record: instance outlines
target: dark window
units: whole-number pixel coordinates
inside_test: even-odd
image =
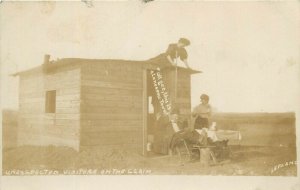
[[[50,91],[46,91],[46,95],[45,108],[45,112],[48,113],[55,113],[56,107],[56,91],[54,90]]]

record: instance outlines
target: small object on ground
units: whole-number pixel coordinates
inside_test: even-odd
[[[201,148],[200,151],[200,164],[203,166],[208,166],[210,161],[211,153],[210,149],[208,148]]]

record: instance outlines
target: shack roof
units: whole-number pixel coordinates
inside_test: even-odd
[[[127,60],[117,59],[95,59],[75,58],[63,58],[55,61],[50,61],[41,65],[25,70],[17,72],[12,74],[12,76],[18,76],[23,74],[41,71],[41,70],[47,68],[45,69],[50,70],[55,69],[55,70],[69,66],[80,66],[84,64],[97,64],[112,63],[110,64],[119,63],[126,63],[137,64],[141,64],[145,65],[145,68],[153,69],[157,68],[157,65],[152,63],[152,62],[146,60],[146,61]],[[201,73],[201,71],[199,71],[178,66],[177,68],[181,71],[190,73],[191,74]],[[171,71],[175,67],[171,66],[169,67],[164,67],[164,69],[170,69]]]

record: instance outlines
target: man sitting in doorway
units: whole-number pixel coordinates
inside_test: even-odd
[[[187,120],[184,120],[182,123],[178,121],[179,111],[179,109],[173,109],[170,116],[170,126],[174,133],[170,141],[169,148],[169,154],[171,155],[173,154],[176,147],[177,146],[184,140],[187,144],[191,144],[206,145],[207,143],[207,134],[204,132],[200,134],[196,131],[195,130],[191,130],[188,126],[188,124]]]

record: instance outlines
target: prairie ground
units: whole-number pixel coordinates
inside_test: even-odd
[[[296,166],[297,162],[296,150],[295,117],[294,113],[262,114],[218,114],[213,119],[217,121],[219,129],[237,130],[241,132],[242,136],[242,140],[239,145],[231,144],[232,155],[230,159],[205,167],[200,164],[199,159],[182,163],[177,156],[170,157],[170,156],[150,154],[146,157],[138,154],[136,150],[131,150],[127,147],[123,147],[106,149],[94,147],[77,152],[73,148],[53,146],[44,147],[34,146],[26,146],[16,147],[17,143],[17,131],[18,125],[17,121],[18,115],[18,111],[5,111],[3,114],[3,138],[2,161],[3,175],[24,175],[20,173],[29,170],[30,176],[35,174],[30,173],[31,170],[53,170],[60,174],[83,174],[87,170],[97,170],[96,174],[103,174],[102,170],[106,174],[120,174],[120,172],[112,172],[110,171],[125,170],[124,174],[136,174],[133,170],[143,171],[137,174],[163,175],[219,175],[232,176],[236,175],[247,176],[297,176]]]
[[[52,146],[46,147],[25,146],[12,149],[3,149],[3,175],[25,175],[18,173],[14,173],[11,171],[42,170],[54,170],[61,174],[69,174],[73,171],[78,172],[72,174],[85,174],[77,171],[92,170],[97,170],[97,174],[134,174],[167,175],[200,175],[249,176],[297,176],[296,157],[296,149],[285,147],[266,147],[240,146],[232,147],[232,155],[230,159],[218,162],[209,166],[204,166],[196,159],[192,161],[182,163],[178,156],[153,155],[149,157],[145,157],[141,155],[137,154],[130,150],[122,149],[106,150],[94,148],[78,152],[70,148],[64,147],[56,147]],[[134,173],[133,170],[147,170],[147,173]],[[113,170],[124,170],[126,173],[114,173]],[[108,173],[100,173],[103,171],[111,171]],[[70,173],[65,173],[67,171]]]

